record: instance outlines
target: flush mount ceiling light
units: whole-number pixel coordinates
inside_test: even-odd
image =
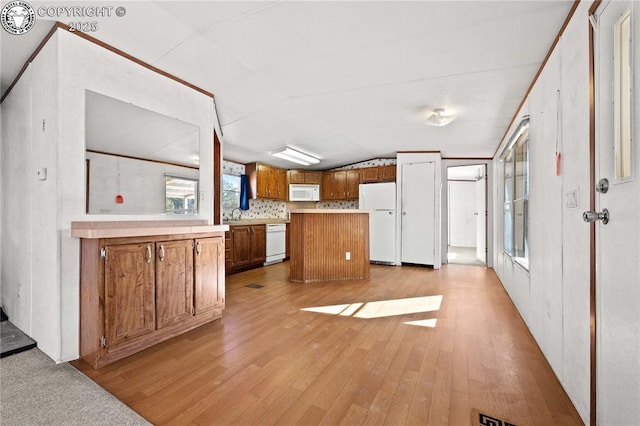
[[[426,119],[425,124],[435,126],[444,126],[452,122],[456,118],[454,115],[450,115],[446,113],[444,108],[436,108],[430,116]]]
[[[318,163],[321,161],[315,157],[297,150],[293,149],[289,147],[285,147],[284,149],[272,152],[271,151],[271,155],[293,162],[303,165],[307,166]]]

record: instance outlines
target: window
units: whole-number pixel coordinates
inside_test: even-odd
[[[503,163],[504,177],[504,201],[503,205],[504,251],[528,269],[529,256],[528,237],[528,212],[529,190],[529,139],[528,134],[529,122],[526,118],[520,125],[504,151],[500,157]]]
[[[177,176],[165,175],[165,213],[174,214],[193,215],[197,214],[198,208],[198,180],[196,179],[179,177]]]
[[[632,60],[631,19],[630,12],[628,9],[618,21],[615,26],[614,73],[614,144],[615,166],[615,179],[620,182],[630,181],[633,177],[632,162],[632,104],[631,100],[632,86]]]
[[[223,211],[229,211],[240,206],[240,190],[241,192],[240,176],[231,175],[227,174],[223,174],[223,192],[222,190],[223,200],[222,204],[223,208]]]

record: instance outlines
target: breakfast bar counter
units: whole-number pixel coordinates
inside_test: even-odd
[[[291,245],[290,254],[290,280],[294,282],[301,282],[306,283],[337,280],[368,279],[370,275],[369,248],[369,211],[350,209],[302,209],[291,211],[290,220]]]

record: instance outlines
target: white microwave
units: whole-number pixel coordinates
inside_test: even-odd
[[[320,185],[314,184],[289,184],[289,201],[320,201]]]

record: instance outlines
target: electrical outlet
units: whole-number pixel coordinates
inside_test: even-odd
[[[346,260],[350,260],[351,258],[351,254],[350,252],[346,252],[345,257]]]

